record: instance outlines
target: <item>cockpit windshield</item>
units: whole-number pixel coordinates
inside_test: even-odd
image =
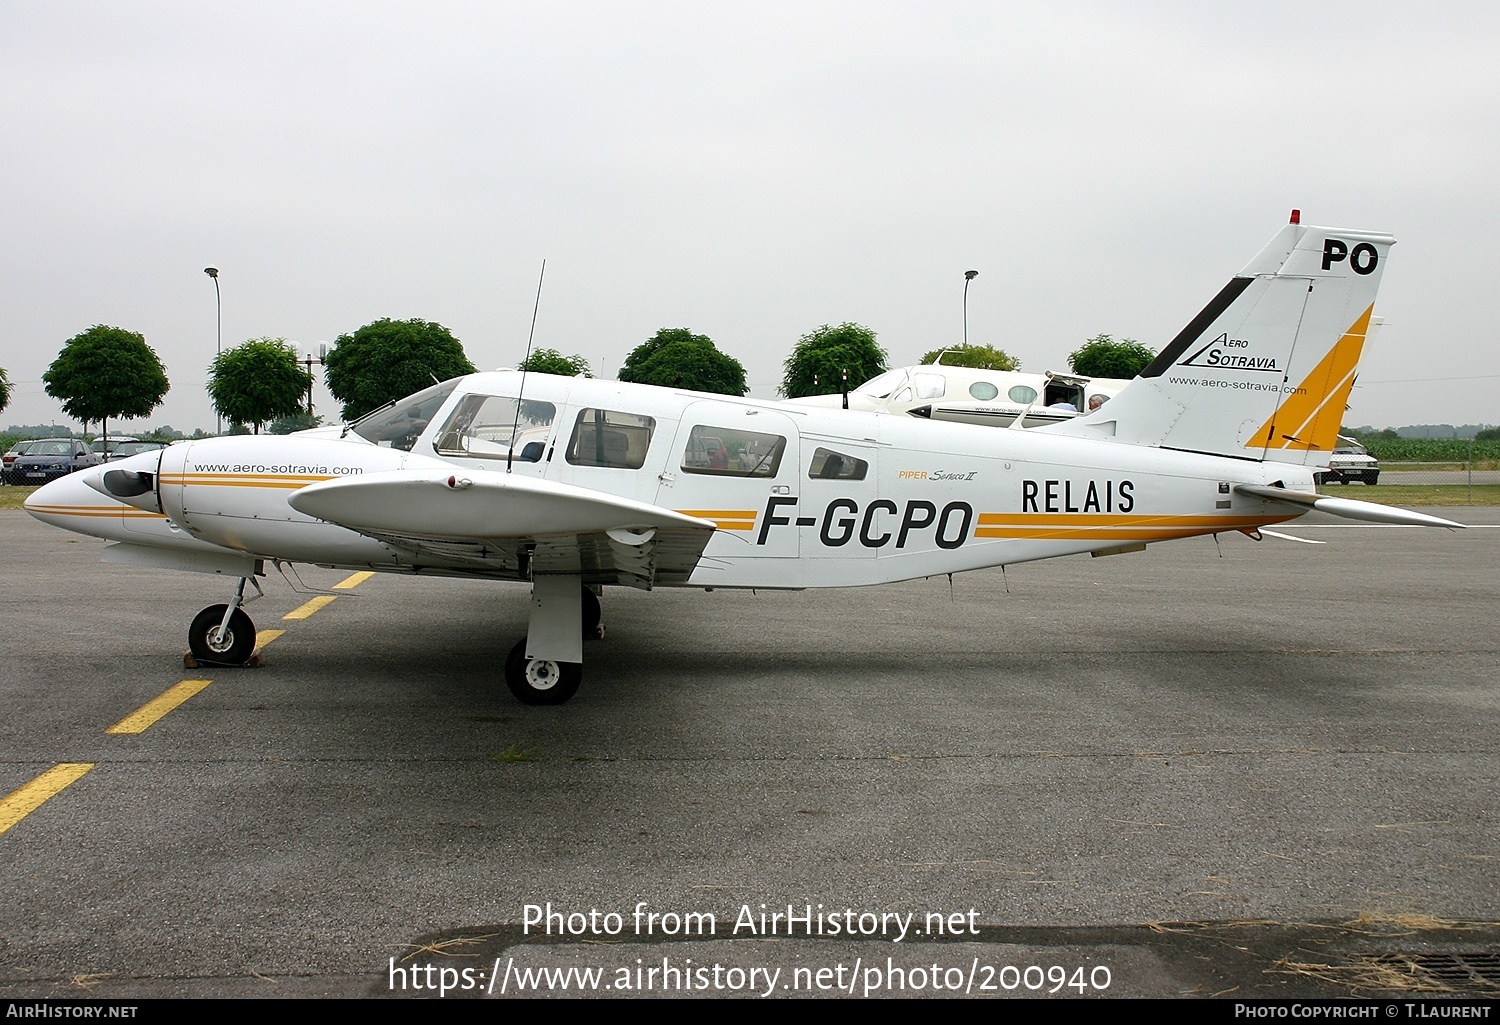
[[[354,423],[351,428],[355,434],[377,445],[410,451],[435,415],[461,380],[456,378],[438,384],[374,411]]]

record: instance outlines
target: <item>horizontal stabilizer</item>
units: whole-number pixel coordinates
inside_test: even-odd
[[[1241,484],[1235,486],[1236,492],[1290,505],[1311,509],[1344,518],[1374,522],[1409,525],[1465,528],[1464,524],[1425,514],[1389,506],[1268,486]]]

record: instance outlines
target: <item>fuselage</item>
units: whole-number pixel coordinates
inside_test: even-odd
[[[241,436],[192,441],[71,475],[41,488],[25,502],[28,512],[47,523],[142,548],[363,569],[518,578],[516,572],[397,543],[298,512],[287,499],[308,484],[397,470],[507,473],[623,498],[713,522],[717,528],[692,573],[678,584],[714,587],[829,587],[882,583],[1231,530],[1249,531],[1296,516],[1289,508],[1233,492],[1234,484],[1271,484],[1312,491],[1310,469],[1052,434],[709,395],[632,384],[535,374],[523,375],[504,370],[456,379],[395,403],[343,432],[323,430],[288,436]],[[121,498],[120,476],[106,487],[105,473],[140,474],[141,493]]]

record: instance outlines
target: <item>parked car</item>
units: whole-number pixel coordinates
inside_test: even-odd
[[[35,443],[34,441],[19,441],[12,448],[3,454],[3,471],[0,471],[0,481],[7,485],[19,483],[13,477],[13,464],[17,457],[30,449]]]
[[[1369,454],[1356,439],[1338,435],[1339,444],[1330,455],[1327,472],[1315,472],[1314,477],[1316,484],[1335,483],[1348,484],[1357,481],[1370,485],[1376,485],[1379,475],[1379,461]]]
[[[91,451],[102,456],[107,460],[118,458],[117,451],[122,444],[136,442],[136,438],[130,436],[116,435],[105,435],[94,440],[91,446]]]
[[[92,452],[88,444],[81,439],[51,438],[34,441],[24,455],[18,455],[12,465],[11,474],[15,483],[26,485],[39,485],[85,468],[101,464],[104,460],[103,456]]]
[[[113,461],[147,452],[157,451],[166,447],[163,443],[158,442],[135,440],[127,440],[111,446],[109,452],[109,459]]]

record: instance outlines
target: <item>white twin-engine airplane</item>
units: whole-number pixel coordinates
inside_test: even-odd
[[[506,660],[506,685],[526,704],[561,704],[580,685],[584,636],[598,636],[599,595],[605,585],[799,589],[886,583],[1087,552],[1099,555],[1143,549],[1146,543],[1226,531],[1248,533],[1316,509],[1353,519],[1457,527],[1437,517],[1314,493],[1313,475],[1334,447],[1392,236],[1301,225],[1294,218],[1117,397],[1093,413],[1050,427],[1016,430],[716,396],[631,384],[506,371],[449,380],[379,410],[351,425],[284,437],[242,436],[188,442],[73,474],[37,490],[24,507],[43,522],[118,542],[104,551],[105,562],[219,573],[240,579],[232,601],[204,609],[190,626],[190,649],[202,662],[243,663],[252,654],[255,630],[240,604],[268,562],[303,562],[335,568],[530,582],[530,628]]]

